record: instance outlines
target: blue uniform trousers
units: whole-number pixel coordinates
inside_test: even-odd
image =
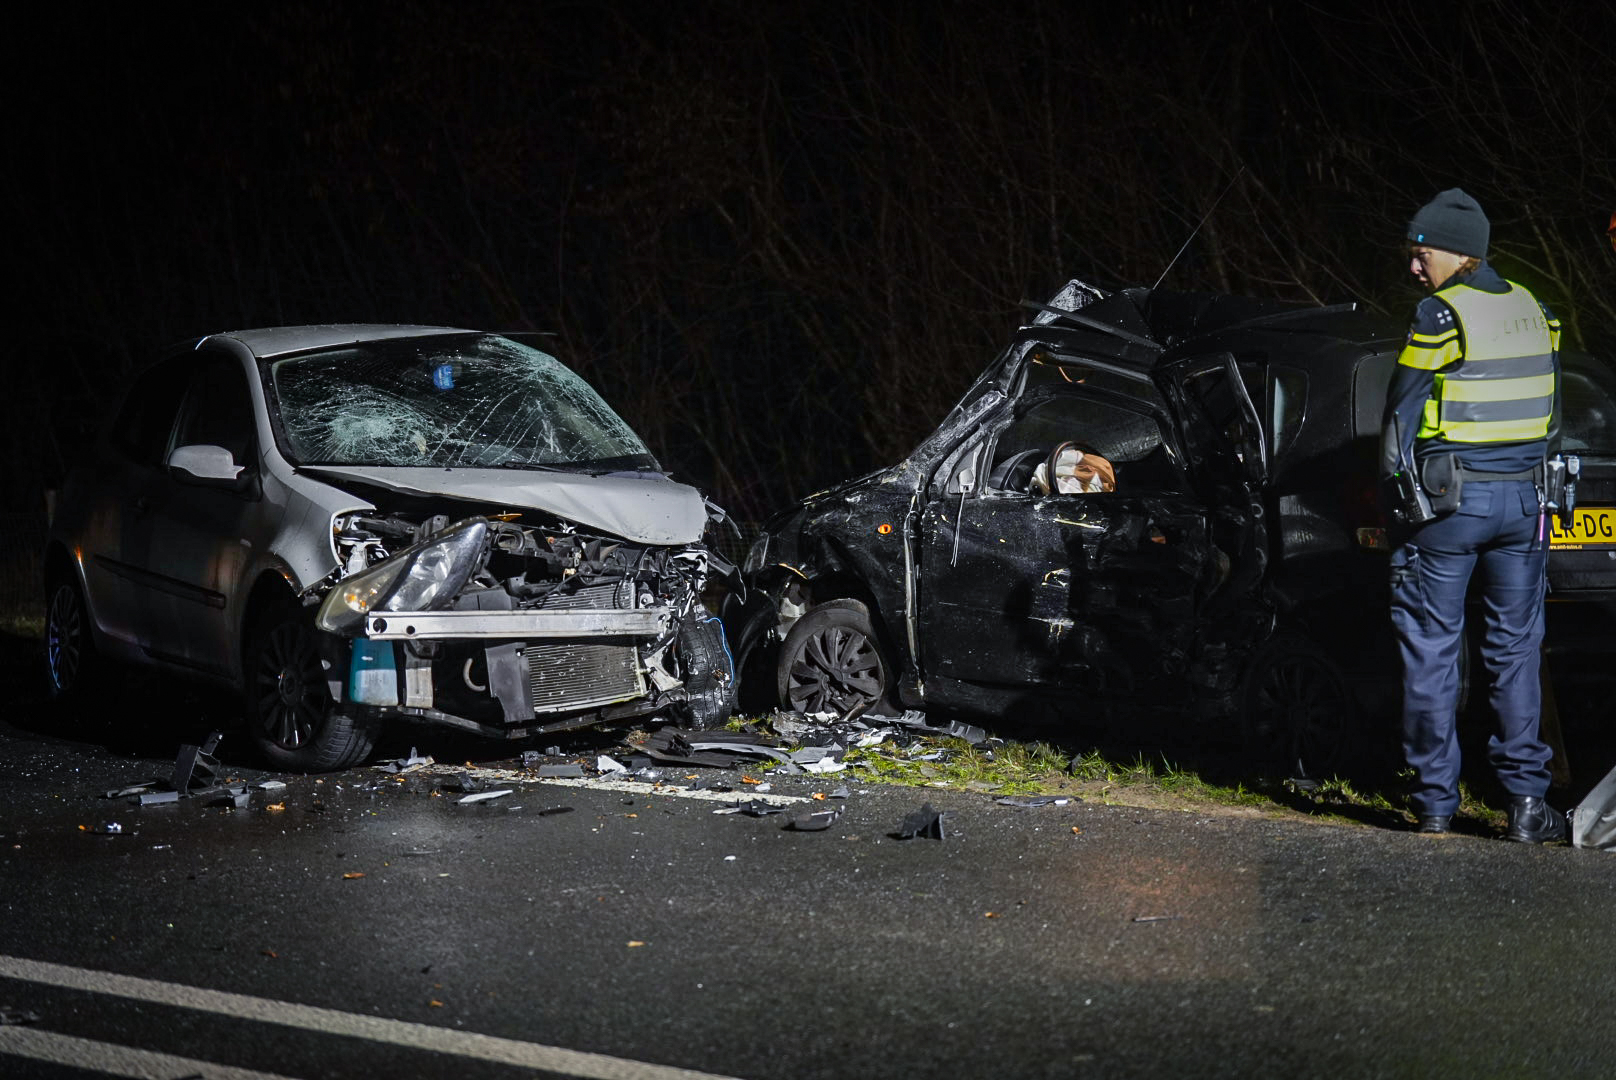
[[[1459,806],[1460,753],[1456,731],[1456,714],[1460,691],[1459,664],[1467,585],[1478,563],[1481,570],[1485,627],[1481,649],[1498,726],[1489,743],[1489,758],[1504,789],[1510,794],[1543,797],[1548,790],[1550,750],[1539,737],[1540,702],[1539,661],[1543,635],[1547,534],[1542,530],[1536,492],[1531,481],[1465,481],[1460,509],[1421,526],[1392,555],[1391,611],[1404,668],[1403,740],[1406,760],[1417,774],[1411,803],[1419,814],[1453,814]]]

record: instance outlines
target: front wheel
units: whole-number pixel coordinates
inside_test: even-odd
[[[1352,691],[1340,669],[1324,652],[1299,635],[1281,633],[1260,648],[1249,661],[1241,686],[1241,720],[1247,748],[1264,760],[1281,762],[1307,776],[1327,776],[1341,768],[1347,757],[1355,712]]]
[[[844,718],[855,717],[888,698],[895,683],[867,612],[860,606],[832,603],[813,609],[795,622],[780,649],[777,676],[780,703],[802,714],[831,713]]]
[[[302,772],[325,772],[344,768],[363,760],[373,748],[379,726],[377,718],[339,712],[327,688],[327,674],[320,655],[317,632],[304,611],[289,608],[260,621],[249,637],[245,658],[244,710],[249,739],[262,759],[277,769]]]

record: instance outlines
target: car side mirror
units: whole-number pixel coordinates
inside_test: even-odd
[[[243,486],[245,466],[236,464],[230,451],[220,446],[208,444],[197,444],[177,447],[169,455],[167,461],[170,476],[179,482],[238,491]]]

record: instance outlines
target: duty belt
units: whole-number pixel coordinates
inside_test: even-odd
[[[1466,481],[1488,482],[1521,481],[1539,481],[1541,477],[1540,469],[1535,467],[1525,471],[1509,473],[1501,473],[1474,471],[1460,464],[1459,469],[1460,476]]]

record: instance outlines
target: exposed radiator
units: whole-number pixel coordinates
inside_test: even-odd
[[[601,706],[643,696],[647,691],[635,646],[588,642],[545,641],[528,643],[525,649],[534,713],[562,712]],[[613,609],[617,585],[588,586],[568,595],[551,594],[538,606],[545,610],[572,609]]]

